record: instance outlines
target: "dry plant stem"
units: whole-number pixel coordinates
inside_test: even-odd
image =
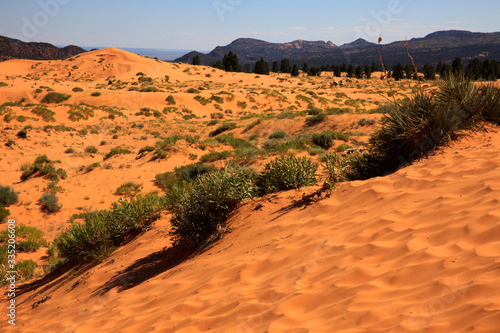
[[[405,36],[405,40],[406,46],[407,54],[411,60],[414,70],[414,71],[418,76],[418,70],[416,64],[415,65],[414,60],[409,51],[409,47],[408,42],[406,37]],[[420,80],[418,80],[418,83],[421,90],[422,90],[422,86],[420,82]]]
[[[382,37],[379,37],[378,42],[378,49],[379,57],[382,67],[383,72],[386,79],[388,83],[393,99],[394,104],[397,108],[397,102],[395,96],[395,94],[390,81],[388,77],[387,78],[387,74],[384,63],[383,62],[381,54],[381,45]]]

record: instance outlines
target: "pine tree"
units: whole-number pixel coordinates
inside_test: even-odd
[[[371,71],[372,73],[378,71],[379,71],[379,69],[375,62],[372,62],[371,67]]]
[[[304,72],[302,73],[308,73],[309,71],[309,65],[306,61],[303,65],[302,71]]]
[[[457,76],[461,74],[463,70],[461,58],[460,57],[456,57],[453,62],[451,67],[452,69],[453,74]]]
[[[201,59],[199,55],[195,55],[193,58],[192,63],[192,65],[201,65]]]
[[[355,72],[356,78],[361,79],[363,78],[363,68],[359,65],[358,65]]]
[[[272,72],[278,73],[280,70],[278,61],[273,61],[272,68]]]
[[[294,65],[291,72],[291,76],[296,77],[300,76],[299,75],[299,70],[297,65],[295,63]]]
[[[336,65],[334,69],[334,76],[337,77],[341,77],[341,73],[340,66],[338,65]]]
[[[369,65],[366,65],[364,69],[364,74],[367,79],[370,79],[371,77],[372,70],[370,69],[373,68]]]
[[[266,61],[262,58],[260,60],[256,62],[255,67],[255,71],[254,69],[255,74],[268,75],[269,75],[270,72],[269,67]]]
[[[291,67],[289,59],[283,59],[281,60],[280,71],[282,73],[290,73],[292,68]]]
[[[395,80],[396,81],[398,81],[404,77],[404,72],[403,67],[401,63],[399,63],[394,67],[393,71],[392,76]]]
[[[354,76],[354,69],[351,63],[347,69],[347,74],[346,76],[350,78]]]
[[[434,66],[428,63],[425,63],[423,67],[423,71],[425,80],[434,80],[436,72],[435,71]]]

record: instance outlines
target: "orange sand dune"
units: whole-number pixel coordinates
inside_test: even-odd
[[[245,204],[231,219],[232,232],[205,253],[177,265],[179,254],[172,252],[167,234],[168,218],[158,221],[153,229],[117,251],[104,262],[85,273],[71,274],[18,296],[18,332],[340,332],[497,332],[500,325],[500,214],[500,132],[490,132],[464,138],[425,160],[385,177],[342,184],[330,197],[318,202],[301,201],[302,192],[293,190]],[[48,294],[52,298],[32,310],[32,303]]]

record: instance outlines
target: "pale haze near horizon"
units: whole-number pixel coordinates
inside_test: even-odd
[[[253,38],[282,43],[299,39],[331,41],[338,45],[351,42],[360,37],[374,43],[381,34],[385,43],[424,36],[432,32],[442,30],[468,30],[476,32],[491,32],[500,31],[497,17],[500,10],[500,2],[481,0],[474,1],[456,0],[431,1],[427,0],[373,0],[337,1],[315,0],[310,1],[214,0],[161,1],[117,0],[98,1],[94,0],[25,0],[21,1],[4,1],[0,3],[0,35],[27,41],[48,42],[57,45],[69,45],[129,48],[147,48],[209,51],[219,45],[225,45],[238,38]]]

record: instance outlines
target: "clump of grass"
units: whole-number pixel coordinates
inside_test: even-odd
[[[116,193],[116,194],[121,195],[128,197],[133,197],[138,195],[141,191],[143,187],[143,185],[132,181],[127,181],[117,188]]]
[[[171,95],[169,95],[166,99],[166,100],[169,106],[170,105],[175,105],[176,103],[175,98]]]
[[[89,146],[85,148],[85,152],[89,154],[95,154],[99,151],[98,150],[95,146]]]
[[[113,147],[115,148],[112,148],[110,152],[109,152],[105,155],[104,160],[106,160],[116,155],[125,154],[132,154],[133,152],[127,149],[122,148],[118,147]]]
[[[230,157],[231,155],[231,151],[224,151],[218,152],[214,151],[201,156],[200,158],[200,162],[204,163],[213,162],[220,160],[224,160]]]
[[[42,237],[44,236],[43,231],[36,228],[24,225],[20,225],[15,227],[16,243],[16,250],[20,252],[36,252],[40,247],[47,246],[47,241]],[[4,244],[9,240],[10,230],[6,230],[0,233],[0,243]]]
[[[31,112],[41,117],[42,117],[43,120],[47,122],[54,122],[56,121],[54,117],[55,113],[44,106],[40,105],[38,106],[36,106]]]
[[[149,194],[145,196],[139,195],[129,200],[120,199],[118,202],[113,203],[110,209],[87,213],[84,218],[84,223],[74,223],[65,231],[54,240],[54,245],[63,257],[73,261],[84,261],[95,260],[100,261],[108,255],[117,247],[121,245],[128,235],[149,229],[152,223],[160,217],[160,212],[163,207],[164,203],[156,194]]]
[[[54,103],[60,103],[67,100],[71,97],[71,95],[63,94],[55,92],[49,92],[42,100],[41,102],[45,104]]]
[[[300,188],[304,186],[308,186],[315,185],[317,182],[316,172],[318,168],[318,165],[310,159],[305,157],[299,158],[292,156],[281,156],[266,164],[258,179],[257,184],[261,194],[266,194],[281,191]]]
[[[55,213],[60,211],[62,207],[63,206],[58,203],[58,196],[53,193],[44,193],[40,199],[41,207],[43,211],[50,213]]]
[[[326,132],[324,133],[317,133],[313,134],[311,139],[313,143],[321,147],[326,150],[327,150],[333,146],[333,136]]]
[[[18,201],[18,196],[16,192],[9,186],[1,186],[0,184],[0,206],[8,207],[9,206],[16,204]]]
[[[225,123],[221,125],[217,128],[217,129],[209,133],[209,136],[212,137],[216,136],[224,132],[229,131],[236,128],[238,124],[234,123]]]
[[[55,162],[48,159],[46,155],[41,155],[36,158],[33,164],[25,164],[21,167],[22,173],[21,177],[21,181],[24,181],[28,179],[33,176],[43,176],[47,177],[53,181],[57,181],[60,179],[65,179],[67,175],[65,171],[61,168],[57,169],[53,166]]]
[[[98,162],[96,162],[89,165],[85,168],[85,172],[88,173],[99,167],[101,167],[100,163]]]
[[[282,130],[278,130],[274,132],[269,136],[269,139],[283,139],[288,135]]]

